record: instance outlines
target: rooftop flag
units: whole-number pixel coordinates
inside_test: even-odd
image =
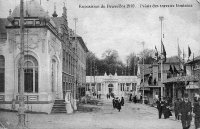
[[[170,64],[170,69],[169,70],[171,73],[172,75],[174,72],[171,65]]]
[[[155,47],[155,57],[156,61],[159,61],[160,58],[159,55],[156,45]]]
[[[181,59],[181,53],[182,53],[180,48],[178,43],[178,57],[180,61]]]
[[[162,41],[161,40],[162,49],[162,53],[161,53],[164,57],[163,63],[164,62],[166,62],[166,53],[164,45]],[[163,58],[162,57],[162,59],[163,59]]]
[[[191,50],[189,46],[188,47],[188,60],[191,55]]]
[[[174,65],[174,73],[180,74],[179,73],[179,72]]]

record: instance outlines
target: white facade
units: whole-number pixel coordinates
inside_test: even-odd
[[[54,35],[48,30],[44,28],[30,28],[32,29],[27,29],[29,34],[25,34],[25,51],[24,70],[27,70],[27,75],[29,70],[31,71],[30,76],[33,77],[26,82],[24,82],[25,88],[25,100],[30,101],[40,102],[42,103],[46,102],[47,105],[51,102],[56,98],[62,98],[62,63],[61,52],[62,50],[60,41],[56,39]],[[19,92],[19,73],[20,51],[20,38],[19,29],[14,29],[10,28],[12,29],[7,29],[7,33],[8,39],[1,48],[0,55],[3,55],[5,59],[5,92],[0,94],[4,96],[4,101],[10,102],[13,100],[18,100]],[[39,107],[38,105],[33,105],[29,105],[32,110],[39,111],[50,110],[51,106],[43,106]],[[1,104],[1,108],[11,109],[11,105]],[[25,83],[32,83],[31,87],[27,87]],[[40,108],[44,107],[44,109]]]
[[[86,91],[90,91],[92,93],[96,92],[94,93],[101,94],[103,98],[104,97],[108,94],[113,93],[114,93],[115,96],[126,96],[126,95],[131,93],[136,94],[138,94],[140,82],[140,78],[139,78],[136,76],[118,76],[115,72],[115,75],[109,75],[105,74],[104,76],[86,76]]]
[[[76,65],[81,65],[82,67],[81,82],[85,82],[85,56],[81,60],[84,64],[81,64],[75,60],[76,54],[75,49],[72,44],[74,43],[69,39],[68,30],[68,26],[66,13],[66,9],[67,8],[63,7],[63,17],[50,17],[47,12],[45,12],[40,4],[33,0],[26,3],[24,9],[25,14],[24,19],[25,26],[24,33],[24,50],[23,73],[24,79],[22,83],[24,83],[24,97],[26,110],[50,113],[53,106],[55,100],[64,100],[66,95],[71,105],[76,110],[76,97],[75,99],[77,93],[76,89],[75,74]],[[18,110],[19,104],[19,82],[20,72],[19,68],[21,59],[20,48],[20,27],[19,6],[16,7],[7,19],[3,18],[0,18],[0,108],[14,110]],[[85,43],[81,40],[83,45]],[[58,30],[62,27],[61,31]],[[80,52],[85,52],[84,55],[85,55],[86,51]],[[85,49],[83,50],[87,49],[85,45]],[[80,50],[78,48],[78,53]],[[81,47],[79,44],[79,48]]]

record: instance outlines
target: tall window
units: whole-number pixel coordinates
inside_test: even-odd
[[[37,61],[33,56],[29,55],[25,55],[24,57],[24,61],[23,65],[24,69],[24,92],[33,93],[38,92],[38,63]],[[20,81],[20,78],[17,80]],[[17,71],[20,72],[20,70]]]
[[[101,91],[101,83],[97,83],[97,91]]]
[[[0,92],[4,92],[5,90],[5,60],[3,55],[0,55]]]

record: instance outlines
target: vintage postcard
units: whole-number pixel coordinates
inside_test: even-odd
[[[0,128],[5,129],[117,129],[200,129],[200,88],[200,0],[0,0]]]

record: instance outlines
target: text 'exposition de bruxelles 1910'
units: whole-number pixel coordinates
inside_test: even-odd
[[[111,4],[113,5],[109,4],[94,5],[90,4],[92,5],[83,5],[79,4],[79,8],[167,8],[182,7],[193,7],[193,5],[191,4],[171,4],[167,5],[161,4],[162,5],[152,4],[137,4],[139,5],[131,4],[117,4],[115,5]]]

